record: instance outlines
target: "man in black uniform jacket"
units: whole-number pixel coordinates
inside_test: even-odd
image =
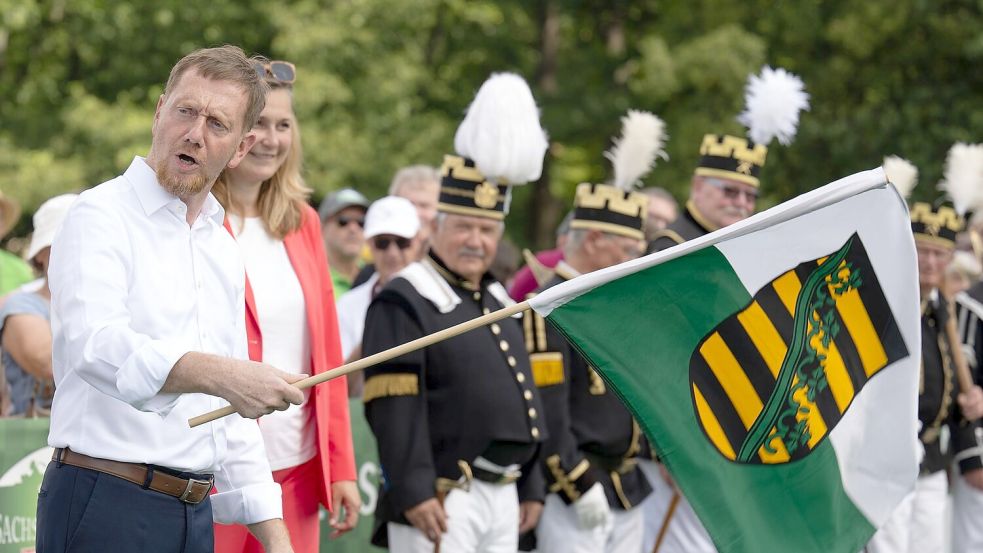
[[[383,525],[374,542],[387,535],[389,548],[395,552],[432,552],[436,542],[442,552],[516,552],[519,533],[535,525],[541,512],[545,486],[540,467],[540,445],[547,436],[539,395],[534,385],[519,319],[509,318],[367,369],[363,398],[367,419],[377,439],[384,481],[375,518]],[[535,118],[535,105],[525,83],[515,75],[497,75],[484,84],[458,132],[457,156],[445,156],[437,218],[433,225],[430,256],[405,268],[376,296],[367,312],[362,351],[367,356],[512,305],[503,286],[488,273],[504,228],[510,188],[500,182],[519,183],[538,179],[546,146],[545,136],[536,119],[521,133],[498,133],[515,146],[516,134],[535,139],[510,158],[512,166],[483,161],[499,151],[492,145],[469,142],[467,137],[496,135],[495,130],[468,128],[471,116],[488,105],[481,103],[487,87],[496,91],[496,77],[519,81]],[[495,125],[504,119],[485,115],[474,119]],[[514,106],[516,99],[511,98],[491,104]],[[488,174],[482,170],[483,163],[499,172]]]
[[[651,491],[649,483],[638,466],[641,438],[640,427],[620,399],[561,334],[537,314],[526,318],[525,333],[535,380],[542,394],[550,437],[544,448],[544,473],[550,490],[537,531],[539,552],[544,553],[584,552],[637,553],[642,545],[644,523],[641,510],[636,508]],[[583,183],[577,187],[574,214],[563,258],[557,265],[554,278],[540,289],[546,289],[582,274],[608,267],[638,257],[646,248],[642,226],[647,212],[647,195],[606,185]]]
[[[872,553],[915,553],[943,551],[945,537],[945,512],[948,499],[947,469],[953,457],[944,434],[956,437],[965,432],[973,434],[977,424],[967,421],[963,414],[978,417],[983,393],[977,385],[970,390],[960,390],[946,326],[951,313],[947,300],[939,290],[945,270],[954,250],[956,233],[962,228],[962,221],[950,206],[937,207],[918,201],[911,208],[912,227],[917,251],[922,310],[921,324],[922,344],[922,362],[919,382],[918,415],[921,425],[919,438],[925,450],[915,491],[906,498],[868,544],[867,550]]]
[[[682,212],[672,224],[656,233],[648,245],[649,253],[660,251],[699,237],[747,218],[754,213],[758,195],[759,173],[765,161],[767,150],[766,145],[750,143],[747,139],[729,135],[706,134],[700,146],[701,157],[691,181],[690,196]],[[712,553],[715,549],[706,531],[687,501],[671,486],[660,486],[644,506],[646,522],[644,549],[650,552],[659,533],[665,533],[660,551],[667,553]],[[643,467],[650,479],[661,472],[663,481],[668,482],[667,472],[656,468],[656,464],[647,459],[642,461]],[[669,513],[669,506],[678,495],[678,506]],[[643,456],[651,456],[647,441],[643,448]]]
[[[700,150],[701,158],[691,180],[690,196],[681,215],[666,228],[657,232],[649,245],[649,253],[660,251],[735,223],[753,214],[758,196],[759,179],[758,175],[765,161],[767,149],[764,145],[749,143],[746,139],[728,135],[706,134],[703,139]]]
[[[954,437],[953,449],[961,474],[951,478],[953,490],[952,524],[953,528],[952,543],[954,551],[974,551],[983,550],[983,486],[983,428],[978,425],[965,425]],[[970,289],[956,296],[956,309],[960,338],[976,383],[983,383],[983,282],[977,282]]]

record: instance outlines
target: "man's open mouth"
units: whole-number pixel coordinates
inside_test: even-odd
[[[189,155],[181,153],[177,155],[182,164],[190,166],[198,164],[198,161],[193,157]]]

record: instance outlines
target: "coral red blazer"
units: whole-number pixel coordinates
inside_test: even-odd
[[[341,365],[342,359],[337,316],[326,255],[323,244],[319,217],[316,211],[305,204],[302,208],[302,227],[284,237],[285,248],[303,292],[306,306],[307,322],[310,336],[311,364],[314,374],[319,374]],[[346,480],[357,480],[348,403],[347,378],[343,376],[314,387],[311,396],[316,424],[317,448],[322,477],[319,493],[322,504],[331,509],[331,483]],[[249,358],[255,361],[262,361],[262,339],[254,296],[247,274],[245,295],[246,303],[246,322]],[[224,226],[232,232],[227,218]]]

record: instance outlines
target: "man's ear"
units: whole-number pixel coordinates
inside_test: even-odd
[[[234,155],[227,165],[228,169],[233,169],[238,166],[241,161],[250,150],[257,139],[257,135],[250,130],[243,138],[239,144]]]
[[[597,250],[596,245],[597,240],[601,237],[601,232],[595,229],[588,229],[583,237],[581,246],[589,257],[596,253]]]
[[[152,133],[155,133],[160,119],[161,113],[165,100],[165,97],[162,93],[159,97],[155,110],[152,128]]]

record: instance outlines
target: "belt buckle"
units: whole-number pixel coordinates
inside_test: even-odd
[[[504,474],[500,477],[496,483],[499,485],[508,485],[516,482],[521,476],[521,472],[517,474],[515,473]]]
[[[212,486],[212,480],[200,480],[189,478],[186,488],[178,499],[185,503],[197,505],[197,504],[201,503],[208,494]],[[192,501],[188,500],[188,496],[190,495],[195,484],[199,484],[207,486],[207,489],[202,498],[197,501]]]

